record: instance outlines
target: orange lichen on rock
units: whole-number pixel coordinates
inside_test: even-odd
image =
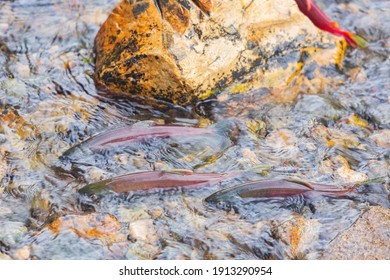
[[[289,235],[291,247],[291,253],[293,257],[297,256],[297,249],[301,240],[303,229],[304,231],[305,220],[300,215],[290,226],[290,231]]]
[[[344,132],[337,129],[332,128],[328,128],[323,125],[317,125],[312,131],[313,138],[317,140],[324,143],[329,147],[340,146],[346,148],[355,148],[365,150],[365,146],[359,142],[359,139],[355,135]]]
[[[167,49],[172,43],[172,36],[174,32],[171,26],[161,19],[161,15],[159,10],[152,1],[140,1],[130,5],[128,1],[123,1],[115,8],[99,31],[95,41],[95,46],[97,50],[96,65],[97,81],[101,82],[112,92],[125,92],[136,95],[144,95],[151,96],[158,95],[163,99],[184,99],[188,98],[180,93],[188,91],[188,87],[182,82],[180,72],[176,65],[175,59],[168,53]],[[178,30],[183,28],[179,21],[173,21],[174,16],[167,16]],[[163,9],[166,16],[168,12]]]
[[[80,215],[68,215],[60,217],[53,221],[48,227],[55,235],[57,235],[67,230],[70,230],[77,234],[79,237],[104,240],[104,241],[125,240],[125,236],[120,234],[120,230],[121,226],[118,220],[111,214],[91,213],[92,214]]]

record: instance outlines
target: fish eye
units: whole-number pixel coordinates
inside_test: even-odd
[[[218,201],[217,201],[216,205],[219,207],[224,207],[226,204],[224,201],[220,200]]]
[[[218,200],[216,204],[216,207],[219,209],[229,211],[231,210],[231,203],[227,202],[228,201]]]

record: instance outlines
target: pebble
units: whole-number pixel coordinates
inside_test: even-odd
[[[8,30],[9,28],[9,24],[7,23],[0,23],[0,32],[1,34],[5,34]]]
[[[243,156],[243,158],[244,158],[250,162],[251,164],[258,165],[261,163],[259,159],[257,157],[255,153],[256,152],[254,152],[248,148],[244,148],[240,150]]]
[[[0,205],[0,215],[3,215],[12,214],[13,212],[10,208],[2,207]]]
[[[280,157],[285,161],[294,160],[298,160],[301,156],[300,152],[298,148],[298,139],[292,130],[284,129],[279,129],[272,132],[267,136],[266,140],[266,144],[276,153],[284,156]]]
[[[149,212],[152,217],[152,218],[156,219],[162,217],[164,213],[164,209],[163,208],[159,206],[156,206],[152,208],[150,212]]]
[[[358,182],[363,181],[368,179],[368,176],[366,174],[356,171],[352,170],[348,162],[344,157],[340,156],[336,156],[324,161],[321,165],[319,169],[321,173],[328,174],[334,174],[337,179],[344,183]]]
[[[318,241],[320,233],[320,228],[321,224],[315,219],[306,219],[302,216],[298,214],[293,215],[292,219],[282,225],[279,232],[281,235],[281,239],[285,242],[282,244],[286,244],[289,246],[288,251],[289,249],[292,258],[295,259],[308,258],[308,254],[312,252]]]
[[[26,86],[23,82],[16,79],[8,79],[3,82],[3,87],[5,90],[7,95],[20,98],[26,96],[27,94],[27,90]]]
[[[347,160],[341,156],[337,156],[336,159],[342,166],[336,169],[336,175],[341,178],[344,182],[348,183],[353,182],[358,182],[363,181],[368,179],[367,175],[363,173],[355,171],[351,169]]]
[[[17,63],[16,65],[16,69],[18,73],[21,78],[29,78],[31,73],[30,74],[30,69],[28,65],[27,64]]]
[[[138,220],[130,223],[129,228],[130,237],[132,242],[137,242],[141,241],[150,244],[156,244],[158,240],[158,237],[156,229],[153,223],[153,220],[149,219],[141,219],[143,220]]]
[[[128,164],[128,160],[129,160],[128,156],[127,156],[123,154],[118,154],[120,155],[116,155],[115,158],[116,161],[123,165],[127,165]]]
[[[384,148],[390,148],[390,129],[386,129],[378,131],[375,133],[370,137],[376,144],[377,145]]]
[[[47,52],[49,54],[53,54],[58,52],[59,48],[59,46],[57,45],[55,45],[51,47]]]
[[[141,241],[142,242],[137,242],[130,245],[125,255],[126,259],[133,260],[149,260],[154,259],[159,255],[161,251],[160,247]]]
[[[13,259],[9,256],[5,254],[0,252],[0,260],[11,260]]]
[[[14,222],[8,221],[6,222],[0,223],[0,242],[7,246],[15,246],[20,240],[27,232],[28,231],[24,224],[19,222]]]
[[[125,205],[120,205],[118,211],[118,219],[122,222],[130,222],[138,220],[146,219],[150,219],[150,215],[148,214],[147,209],[139,208],[132,209]]]
[[[298,140],[294,133],[290,130],[286,129],[279,129],[272,132],[267,136],[266,141],[268,145],[276,149],[281,149],[285,148],[289,146],[294,146],[297,144]]]
[[[99,168],[95,167],[90,167],[88,171],[88,178],[90,182],[96,182],[100,181],[104,179],[106,175],[106,172],[103,170]]]
[[[31,250],[28,246],[24,246],[16,250],[13,254],[14,259],[19,260],[26,260],[30,258]]]

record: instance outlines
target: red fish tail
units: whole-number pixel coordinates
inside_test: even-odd
[[[368,43],[364,39],[357,35],[351,33],[340,28],[336,22],[331,21],[323,11],[319,7],[314,0],[295,0],[301,12],[307,16],[312,22],[315,25],[320,29],[330,33],[336,36],[340,36],[344,38],[352,47],[359,47],[364,48],[368,46]]]
[[[344,31],[342,34],[345,39],[348,43],[350,45],[353,47],[356,47],[365,48],[368,46],[368,42],[366,40],[359,36],[350,32]]]

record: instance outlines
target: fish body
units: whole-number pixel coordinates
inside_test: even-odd
[[[189,135],[191,136],[209,134],[215,131],[211,128],[199,128],[183,126],[167,125],[159,125],[155,124],[150,126],[127,126],[121,127],[107,131],[92,137],[89,139],[71,148],[63,154],[65,156],[70,154],[78,148],[103,149],[121,146],[125,145],[138,140],[142,140],[154,137],[170,137],[184,135]]]
[[[349,187],[339,188],[333,185],[312,183],[307,183],[303,181],[292,179],[263,180],[250,182],[230,188],[218,191],[205,199],[205,203],[208,205],[213,205],[224,210],[228,209],[232,209],[235,200],[240,199],[255,198],[282,198],[295,195],[303,195],[304,197],[308,197],[312,195],[317,195],[338,196],[346,194],[353,191],[359,187],[366,184],[384,181],[386,177],[379,177],[376,178],[353,184]]]
[[[226,173],[194,173],[188,170],[175,170],[173,171],[148,171],[128,174],[112,178],[88,185],[79,190],[79,193],[88,195],[97,194],[103,194],[110,191],[117,193],[121,193],[133,191],[144,191],[156,189],[166,189],[180,187],[194,187],[211,184],[215,184],[238,175],[239,173],[234,172]]]
[[[284,179],[278,180],[267,180],[255,181],[243,184],[230,188],[219,191],[211,195],[205,199],[206,204],[221,206],[221,205],[225,205],[236,198],[264,198],[283,197],[295,195],[303,194],[312,190],[313,189],[303,184],[302,184]]]
[[[368,43],[364,39],[359,36],[347,31],[340,28],[336,22],[331,21],[315,2],[314,0],[295,0],[301,12],[309,18],[315,26],[316,26],[320,29],[330,33],[336,36],[343,37],[353,48],[358,46],[363,48],[367,47]]]

